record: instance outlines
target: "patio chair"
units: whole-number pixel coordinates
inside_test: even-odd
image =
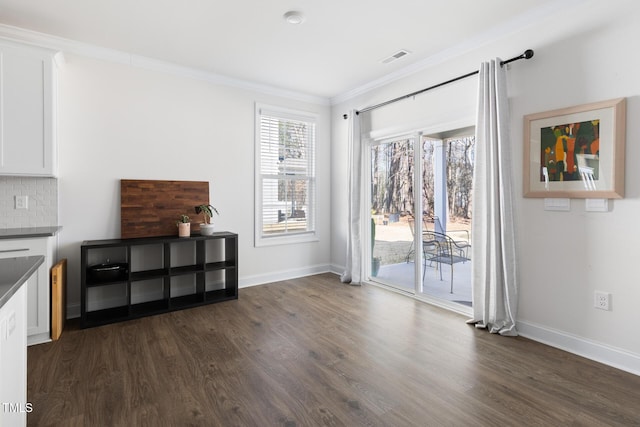
[[[433,246],[434,250],[431,256],[425,257],[424,266],[425,268],[427,260],[437,263],[437,268],[440,272],[440,280],[442,280],[442,264],[448,264],[450,267],[450,293],[453,293],[453,286],[454,264],[468,261],[469,259],[464,255],[466,250],[470,246],[460,246],[449,236],[445,234],[432,231],[426,231],[423,237],[423,246],[426,244]],[[424,281],[424,267],[423,269],[423,279]]]
[[[423,258],[427,258],[428,254],[432,252],[432,247],[429,243],[424,241],[424,233],[430,230],[430,228],[434,228],[434,219],[437,220],[437,217],[423,217]],[[407,263],[413,260],[414,249],[415,233],[415,221],[413,217],[407,219],[407,221],[411,231],[412,236],[412,240],[411,245],[407,254],[405,258]],[[428,225],[431,224],[431,226]],[[423,274],[424,277],[424,271]]]
[[[445,234],[451,238],[455,243],[454,249],[458,251],[460,257],[468,258],[468,250],[471,246],[470,241],[470,236],[469,231],[465,229],[451,230],[447,230],[445,231],[440,222],[438,217],[434,217],[434,232],[442,234]],[[462,234],[464,238],[454,238],[454,234]]]
[[[431,235],[426,234],[431,230],[432,231],[439,223],[438,216],[430,217],[423,216],[423,240],[422,244],[423,256],[423,263],[426,268],[426,261],[435,253],[436,249]],[[415,235],[415,222],[414,218],[409,218],[408,221],[412,236],[412,240],[410,248],[405,258],[407,263],[413,260]],[[424,281],[425,270],[423,267],[423,279]],[[430,266],[432,266],[433,262],[430,262]]]

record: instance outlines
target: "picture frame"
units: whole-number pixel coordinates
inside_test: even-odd
[[[524,116],[523,196],[531,198],[561,198],[618,199],[624,197],[624,178],[626,123],[626,98],[618,98],[610,100],[528,115]]]

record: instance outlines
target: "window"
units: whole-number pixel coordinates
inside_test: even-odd
[[[256,209],[255,242],[256,246],[317,240],[315,230],[315,161],[314,163],[316,118],[312,114],[257,104],[256,109]]]

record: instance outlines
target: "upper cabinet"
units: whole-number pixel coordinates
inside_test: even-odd
[[[0,41],[0,175],[31,176],[56,176],[57,172],[56,125],[57,77],[56,52],[9,42]]]

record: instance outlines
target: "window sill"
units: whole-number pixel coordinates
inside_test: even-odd
[[[256,236],[255,243],[255,247],[265,247],[281,245],[296,244],[302,243],[315,242],[319,241],[317,234],[318,233],[313,232],[305,233],[281,236],[277,236],[267,237]]]

